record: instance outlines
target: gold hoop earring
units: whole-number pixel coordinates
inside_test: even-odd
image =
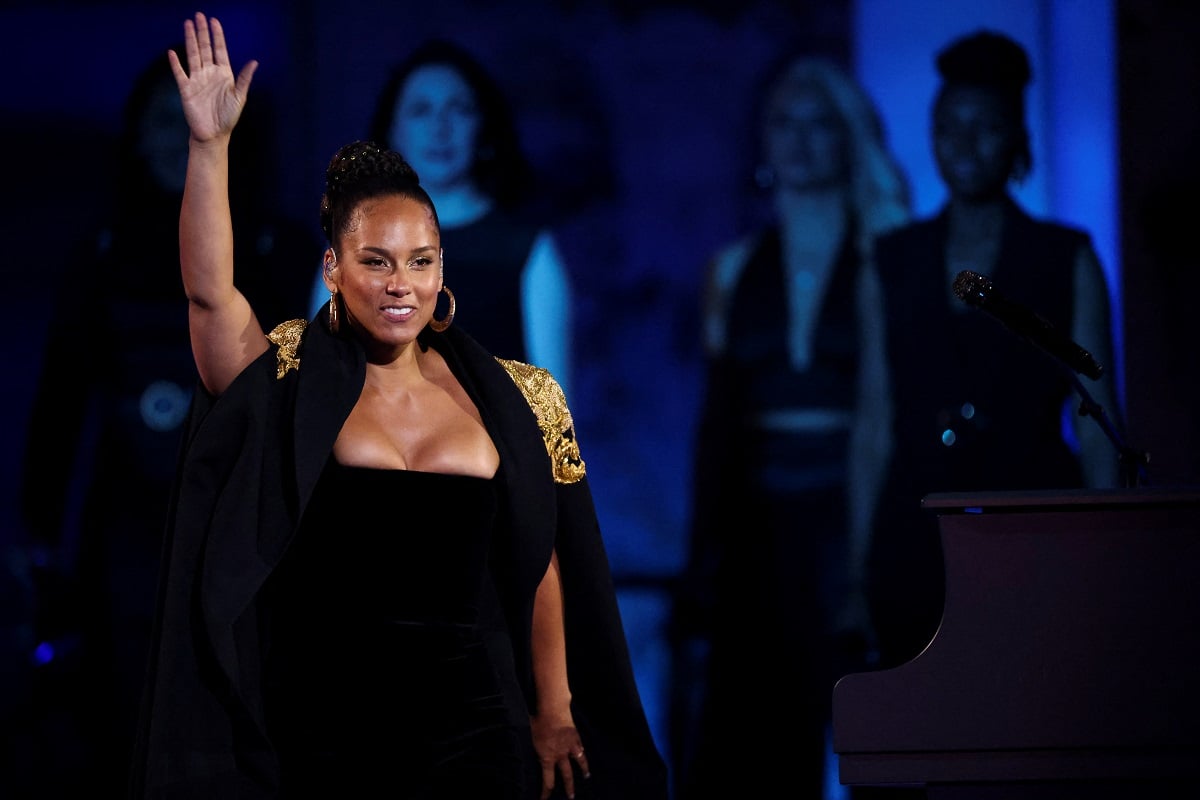
[[[444,284],[441,290],[448,296],[449,306],[446,316],[440,320],[431,317],[429,324],[430,328],[436,332],[440,333],[449,328],[452,323],[455,313],[456,307],[455,296]]]
[[[339,330],[339,321],[337,311],[337,289],[331,291],[329,306],[328,322],[330,331],[337,334]]]

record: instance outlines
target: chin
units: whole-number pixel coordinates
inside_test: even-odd
[[[469,180],[469,166],[448,165],[444,162],[426,164],[423,168],[413,167],[417,170],[422,186],[451,186],[460,184]]]

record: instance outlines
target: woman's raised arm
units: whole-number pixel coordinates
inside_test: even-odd
[[[174,51],[168,52],[190,130],[188,167],[179,224],[180,260],[184,288],[189,301],[189,326],[194,359],[202,382],[211,393],[220,395],[246,366],[269,346],[266,337],[245,297],[234,285],[233,231],[229,199],[229,144],[232,131],[241,115],[257,62],[249,61],[234,79],[222,26],[218,20],[197,12],[194,19],[183,22],[188,67],[186,71]]]

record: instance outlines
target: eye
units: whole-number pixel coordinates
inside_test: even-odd
[[[949,137],[965,135],[969,130],[969,126],[963,125],[959,121],[952,119],[940,119],[935,121],[934,128],[934,135],[940,137]]]
[[[426,256],[419,256],[410,261],[410,268],[417,270],[422,270],[427,268],[433,264],[433,258]]]
[[[469,99],[463,98],[457,98],[449,104],[450,111],[462,117],[469,118],[473,118],[478,115],[478,110],[474,102]]]
[[[376,256],[372,257],[364,258],[363,262],[366,266],[372,269],[387,269],[389,266],[387,260],[382,257]]]

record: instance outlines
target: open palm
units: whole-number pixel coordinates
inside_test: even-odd
[[[202,142],[229,135],[242,113],[252,78],[258,64],[253,59],[244,66],[235,79],[230,63],[222,26],[216,18],[207,19],[203,13],[197,12],[194,21],[188,19],[184,24],[184,36],[188,68],[186,72],[175,51],[169,51],[168,55],[181,97],[185,114],[193,139]]]

